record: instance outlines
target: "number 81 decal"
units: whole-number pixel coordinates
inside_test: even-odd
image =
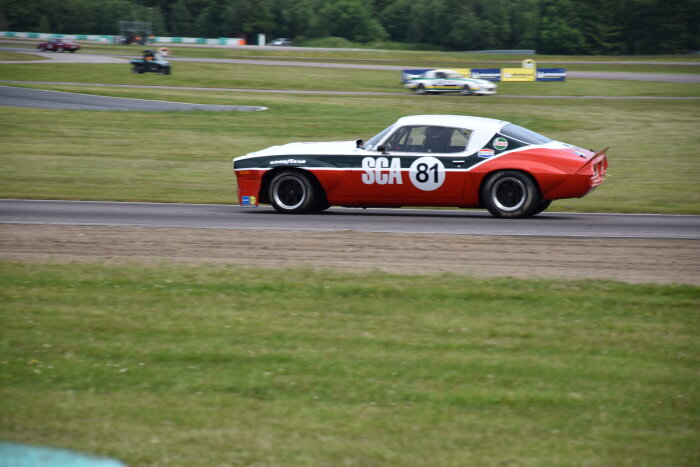
[[[410,180],[415,187],[424,191],[433,191],[437,189],[444,183],[446,176],[445,168],[442,162],[438,158],[427,156],[416,159],[411,165],[409,171]]]

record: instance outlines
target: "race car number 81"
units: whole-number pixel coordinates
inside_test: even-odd
[[[437,189],[444,183],[446,175],[445,168],[442,162],[438,158],[427,156],[416,159],[411,165],[409,171],[410,180],[415,187],[424,191],[433,191]]]

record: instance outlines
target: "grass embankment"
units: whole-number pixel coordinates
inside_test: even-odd
[[[467,280],[454,276],[358,275],[300,270],[261,270],[226,267],[48,264],[3,263],[0,267],[1,330],[0,349],[0,438],[65,447],[117,457],[131,465],[616,465],[692,465],[700,462],[696,445],[698,430],[698,287],[650,286],[584,281]]]
[[[253,113],[103,112],[0,108],[4,131],[0,136],[3,171],[0,175],[0,197],[215,203],[234,203],[234,184],[230,161],[233,157],[276,144],[298,141],[347,140],[370,137],[403,115],[437,113],[478,115],[508,120],[566,142],[597,150],[609,145],[610,178],[592,194],[582,199],[555,202],[551,210],[623,212],[700,213],[700,168],[692,149],[700,144],[697,131],[698,103],[693,101],[485,98],[465,98],[457,96],[339,96],[251,94],[220,91],[152,90],[93,87],[77,87],[78,91],[125,97],[222,104],[264,105],[270,110]],[[76,91],[76,87],[49,86],[53,89]],[[80,81],[79,72],[65,79]],[[307,69],[308,77],[318,70]],[[366,72],[355,71],[361,78]]]

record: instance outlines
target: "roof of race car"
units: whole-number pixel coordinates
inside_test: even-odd
[[[497,133],[502,128],[511,122],[482,117],[451,115],[414,115],[400,118],[394,125],[401,126],[419,125],[442,126],[457,127],[470,129],[477,132],[487,132],[491,134]]]

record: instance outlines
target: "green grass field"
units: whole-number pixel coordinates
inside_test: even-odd
[[[684,286],[648,286],[589,281],[466,280],[455,275],[417,276],[212,267],[4,263],[0,264],[2,338],[0,346],[0,438],[65,447],[117,457],[131,465],[485,465],[697,465],[698,395],[699,288]]]
[[[698,353],[700,288],[675,285],[631,285],[602,281],[482,280],[454,275],[407,275],[162,264],[0,262],[0,439],[66,448],[118,458],[130,465],[396,466],[581,466],[700,465]],[[597,150],[609,145],[610,177],[597,191],[582,199],[557,201],[550,210],[700,214],[700,165],[697,160],[700,100],[682,100],[419,96],[401,90],[398,72],[176,63],[174,76],[132,76],[127,65],[2,64],[0,79],[90,84],[86,86],[34,84],[29,87],[113,96],[217,104],[265,105],[264,112],[97,112],[0,107],[0,198],[235,203],[231,158],[278,143],[367,138],[403,115],[430,113],[468,114],[509,120],[560,140]],[[699,97],[699,85],[570,79],[567,83],[501,83],[501,95],[635,96]],[[433,52],[311,52],[308,59],[455,63],[464,56]],[[265,89],[313,89],[401,93],[396,95],[312,95],[104,87],[99,83]],[[192,56],[224,57],[243,52],[188,48]],[[588,57],[614,61],[613,71],[629,71],[633,58]],[[687,57],[653,58],[662,72],[680,68],[663,64]]]

